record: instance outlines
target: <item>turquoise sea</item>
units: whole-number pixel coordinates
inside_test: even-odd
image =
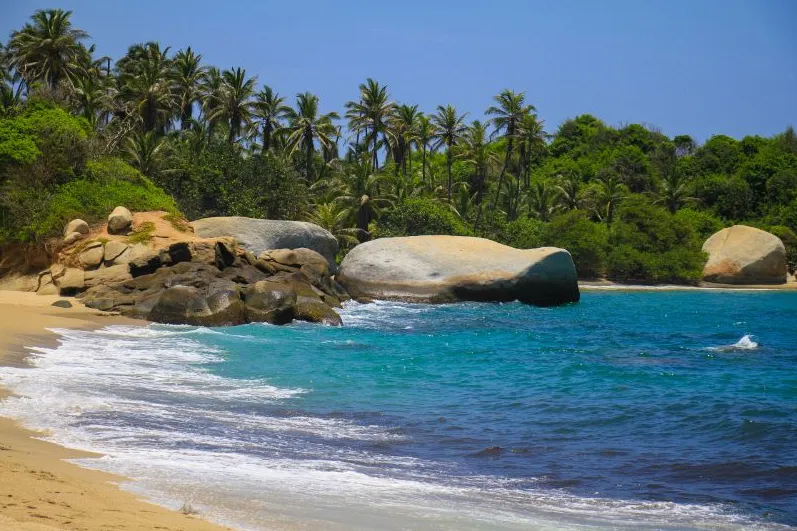
[[[0,414],[18,417],[31,426],[51,429],[52,440],[107,455],[81,464],[126,475],[135,480],[124,486],[171,507],[189,504],[205,516],[244,529],[267,529],[287,524],[309,529],[785,529],[797,525],[797,293],[770,291],[661,291],[586,291],[579,304],[541,309],[520,304],[460,304],[431,306],[386,302],[348,305],[342,312],[345,326],[338,328],[303,323],[280,327],[261,324],[219,329],[154,325],[86,331],[60,330],[60,346],[53,349],[32,348],[34,369],[0,368],[0,382],[18,395],[0,405]]]

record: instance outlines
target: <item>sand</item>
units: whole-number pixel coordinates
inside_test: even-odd
[[[138,499],[134,495],[119,489],[117,485],[126,478],[81,468],[63,460],[98,456],[65,448],[33,438],[43,435],[22,428],[12,420],[0,418],[0,529],[19,531],[86,530],[134,530],[205,531],[229,529],[206,522],[198,517],[175,512]],[[115,316],[100,315],[71,298],[72,308],[52,307],[52,303],[63,298],[55,296],[39,296],[33,293],[0,291],[0,364],[25,365],[26,345],[47,346],[56,344],[56,336],[45,328],[91,328],[116,324],[142,323]],[[0,400],[8,393],[0,390]]]

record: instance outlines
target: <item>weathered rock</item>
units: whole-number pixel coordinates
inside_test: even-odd
[[[108,217],[107,229],[109,234],[126,234],[132,227],[133,216],[131,212],[126,208],[122,206],[117,206]]]
[[[337,251],[337,241],[333,235],[324,229],[311,223],[296,221],[268,220],[240,217],[215,217],[196,220],[192,223],[195,233],[199,236],[205,238],[223,237],[227,236],[236,238],[245,249],[257,255],[267,250],[276,249],[293,249],[304,248],[311,249],[321,254],[327,260],[331,271],[335,271],[335,255]]]
[[[117,241],[109,241],[105,244],[104,251],[103,261],[107,264],[113,263],[115,261],[120,258],[123,253],[128,250],[129,246],[126,243]]]
[[[86,234],[78,232],[73,232],[66,235],[63,241],[64,245],[70,245],[86,237]]]
[[[159,268],[162,264],[160,257],[160,251],[151,248],[146,245],[140,243],[135,245],[130,249],[130,253],[127,259],[128,264],[131,275],[135,277],[152,273]]]
[[[90,271],[84,272],[84,286],[87,288],[102,284],[107,284],[119,282],[123,282],[132,278],[127,265],[122,264],[104,267]]]
[[[268,263],[272,270],[290,273],[301,273],[304,279],[298,279],[299,282],[305,281],[311,285],[320,289],[323,293],[339,298],[340,294],[334,285],[326,259],[318,253],[310,249],[305,248],[293,249],[281,249],[266,251],[260,254],[258,259]]]
[[[89,227],[86,221],[79,219],[75,219],[66,224],[64,231],[64,236],[68,236],[76,232],[83,235],[87,235],[89,232]]]
[[[330,306],[319,300],[312,300],[304,298],[297,302],[295,312],[295,319],[335,326],[341,326],[343,323],[339,314],[333,310]]]
[[[96,241],[88,243],[79,256],[79,263],[83,269],[92,269],[97,267],[103,262],[104,250],[102,242]]]
[[[54,283],[52,274],[50,270],[42,271],[38,276],[38,284],[35,290],[37,294],[42,295],[55,295],[59,294],[59,290]]]
[[[256,322],[267,322],[275,324],[284,324],[289,322],[293,319],[296,302],[296,293],[290,284],[265,280],[256,283],[244,292],[244,299],[246,307],[246,314],[249,321]]]
[[[66,308],[71,308],[73,307],[72,303],[67,300],[60,300],[53,302],[51,305],[55,307]]]
[[[78,292],[83,290],[85,286],[84,272],[82,269],[69,267],[64,269],[62,273],[57,278],[54,274],[53,281],[61,295],[73,295]]]
[[[730,284],[781,284],[787,281],[787,267],[785,247],[779,238],[763,230],[743,225],[735,225],[713,234],[704,244],[702,249],[710,255],[703,271],[703,279],[708,282]]]
[[[480,238],[449,236],[415,236],[409,237],[379,239],[358,245],[344,259],[337,279],[354,298],[395,299],[422,302],[450,302],[459,300],[500,301],[520,300],[525,303],[547,306],[579,301],[580,297],[575,269],[571,256],[566,250],[555,248],[519,250]]]

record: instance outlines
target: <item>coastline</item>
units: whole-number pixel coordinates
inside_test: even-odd
[[[39,439],[42,434],[24,428],[11,419],[0,417],[0,528],[22,531],[48,531],[60,529],[102,530],[111,528],[129,530],[169,529],[175,531],[219,531],[227,528],[144,501],[117,486],[127,478],[83,468],[65,461],[71,459],[102,456],[65,448]],[[116,316],[102,315],[81,305],[77,300],[67,299],[74,305],[70,308],[53,307],[52,303],[63,298],[56,296],[41,296],[34,293],[0,291],[0,364],[24,367],[27,354],[25,345],[55,346],[58,338],[46,328],[74,328],[89,329],[116,324],[139,324],[143,322]],[[0,388],[0,401],[10,395],[7,390]]]
[[[797,291],[797,281],[790,281],[783,284],[741,284],[737,285],[731,284],[716,284],[704,282],[694,286],[675,284],[620,283],[608,280],[578,280],[579,290],[592,291],[610,290],[627,291]]]

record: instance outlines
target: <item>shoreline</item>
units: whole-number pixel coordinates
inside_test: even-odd
[[[706,292],[715,291],[782,291],[786,292],[797,291],[797,282],[791,281],[781,284],[717,284],[702,282],[697,285],[668,284],[623,283],[607,280],[578,280],[578,286],[580,290],[589,291],[652,291],[702,291]]]
[[[146,501],[120,488],[127,478],[81,467],[66,460],[81,458],[98,458],[102,455],[70,449],[39,439],[47,434],[26,429],[13,419],[0,416],[0,527],[22,531],[48,531],[66,529],[97,530],[116,529],[141,531],[161,528],[176,531],[221,531],[229,528]],[[57,336],[47,328],[93,329],[115,324],[140,325],[144,322],[98,312],[84,307],[75,299],[24,292],[0,291],[0,364],[24,368],[29,353],[25,347],[31,345],[48,348],[58,345]],[[59,300],[70,300],[72,308],[53,307],[52,303]],[[12,394],[0,386],[0,401]]]

